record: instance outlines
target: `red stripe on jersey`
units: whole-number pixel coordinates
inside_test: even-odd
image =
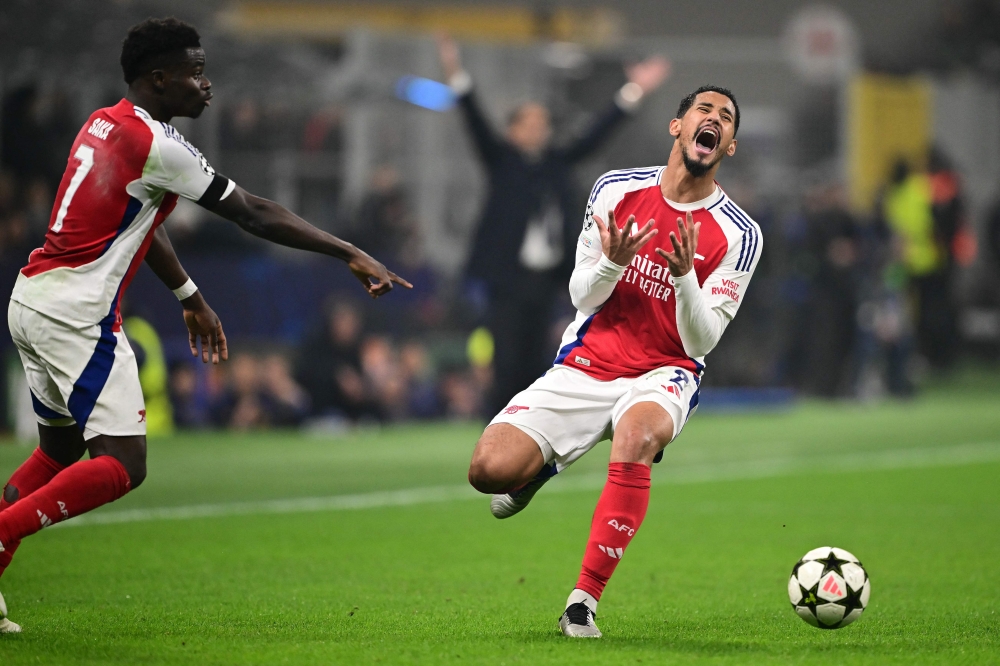
[[[98,110],[87,120],[74,141],[67,167],[58,189],[44,245],[31,253],[28,264],[20,271],[28,278],[55,268],[74,268],[90,263],[99,258],[128,225],[139,210],[133,210],[138,202],[127,193],[126,185],[141,178],[149,155],[153,134],[144,121],[136,116],[133,105],[125,99],[114,106]],[[55,224],[70,185],[81,166],[81,160],[75,156],[82,145],[93,149],[93,165],[79,183],[66,210],[60,229],[55,229]],[[104,140],[89,132],[97,119],[114,126]]]
[[[615,209],[615,219],[623,223],[633,214],[636,220],[635,228],[643,227],[649,219],[655,220],[658,233],[640,250],[640,254],[626,270],[606,303],[593,317],[589,327],[577,346],[562,360],[562,364],[575,368],[599,380],[608,381],[621,377],[638,377],[654,369],[670,365],[684,368],[695,373],[700,371],[700,365],[686,354],[676,325],[676,302],[672,280],[665,260],[656,253],[657,246],[672,253],[669,232],[679,233],[677,220],[686,214],[667,205],[658,185],[626,193]],[[703,208],[692,212],[694,223],[701,223],[697,252],[706,258],[695,260],[695,270],[700,286],[719,265],[729,249],[728,240],[712,213]]]

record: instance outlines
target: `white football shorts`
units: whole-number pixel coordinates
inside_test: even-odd
[[[86,441],[98,435],[123,436],[146,435],[145,409],[135,356],[123,332],[113,330],[115,315],[111,314],[99,324],[84,328],[74,328],[11,300],[8,311],[8,322],[12,338],[20,354],[37,419],[40,424],[55,426],[79,425]]]
[[[542,451],[546,463],[555,462],[557,471],[562,471],[600,442],[611,437],[620,418],[632,406],[641,402],[655,402],[670,414],[674,424],[673,439],[679,435],[687,420],[697,407],[699,394],[700,376],[678,367],[668,366],[651,371],[639,377],[600,381],[576,369],[559,365],[552,368],[525,390],[517,394],[489,424],[506,423],[514,425],[534,439]]]

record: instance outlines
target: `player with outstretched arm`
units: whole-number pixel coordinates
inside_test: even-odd
[[[0,503],[0,576],[7,567],[21,540],[47,526],[114,501],[141,484],[146,475],[145,411],[135,358],[121,327],[119,305],[124,292],[143,259],[180,301],[193,355],[200,339],[202,360],[217,363],[228,355],[222,324],[179,262],[161,225],[181,195],[233,222],[251,234],[285,246],[325,254],[343,260],[374,299],[398,285],[411,286],[360,249],[314,227],[277,204],[252,195],[215,171],[204,158],[169,122],[174,117],[199,117],[213,97],[197,30],[175,19],[150,19],[130,29],[122,47],[121,64],[129,92],[117,105],[94,112],[77,135],[57,194],[44,246],[32,253],[13,290],[8,315],[10,331],[21,357],[39,424],[40,445],[7,482]],[[21,630],[8,619],[0,596],[0,633]]]
[[[604,439],[612,439],[608,478],[594,514],[580,575],[558,624],[569,637],[601,637],[594,620],[599,598],[643,520],[648,506],[652,463],[658,462],[666,445],[676,438],[697,406],[705,356],[715,347],[740,306],[762,250],[760,227],[720,189],[714,178],[723,158],[735,154],[740,112],[734,96],[728,89],[705,85],[684,98],[668,129],[675,140],[666,165],[613,171],[598,178],[588,200],[569,292],[578,314],[566,331],[552,369],[519,394],[490,423],[476,445],[469,471],[469,482],[480,492],[493,494],[490,511],[499,519],[519,513],[550,478],[564,469]]]

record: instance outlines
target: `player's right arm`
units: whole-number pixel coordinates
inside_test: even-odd
[[[198,356],[198,341],[201,341],[201,360],[206,363],[210,360],[215,364],[228,359],[227,343],[221,322],[215,312],[207,303],[199,289],[180,301],[182,306],[184,320],[189,332],[189,345],[193,356]],[[158,278],[170,289],[175,292],[186,285],[190,279],[175,253],[165,229],[161,226],[156,229],[144,260]]]
[[[580,236],[577,247],[576,265],[570,280],[570,294],[574,307],[585,314],[593,314],[607,301],[626,268],[631,263],[639,249],[658,232],[653,227],[655,223],[652,219],[641,229],[632,234],[635,223],[634,215],[629,217],[623,229],[619,230],[613,209],[607,209],[607,224],[597,211],[612,204],[600,192],[593,204],[588,205],[583,231]]]
[[[411,284],[385,268],[382,264],[357,247],[315,227],[277,203],[248,193],[239,186],[235,186],[230,194],[209,208],[213,212],[235,223],[247,232],[264,239],[284,246],[327,255],[343,260],[374,299],[392,290],[393,283],[412,289]]]

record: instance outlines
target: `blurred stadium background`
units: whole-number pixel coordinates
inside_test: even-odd
[[[446,89],[433,34],[443,31],[456,37],[484,108],[499,132],[514,106],[532,98],[551,108],[557,144],[579,133],[625,81],[622,65],[659,53],[673,63],[670,79],[574,173],[581,220],[589,184],[608,169],[663,163],[671,145],[666,126],[682,96],[704,82],[731,87],[742,105],[741,150],[720,171],[720,183],[760,224],[768,242],[747,303],[709,362],[704,408],[751,408],[784,405],[801,396],[869,401],[912,394],[970,367],[996,368],[1000,345],[1000,4],[990,0],[841,0],[818,5],[790,0],[633,2],[374,2],[5,0],[0,8],[0,288],[7,291],[47,228],[54,193],[75,133],[93,108],[115,103],[125,91],[117,62],[125,29],[148,16],[176,15],[201,29],[216,98],[200,120],[174,122],[219,170],[252,192],[275,199],[322,228],[355,242],[417,285],[370,303],[339,263],[267,246],[194,205],[180,206],[166,224],[180,257],[225,324],[233,357],[216,369],[192,362],[175,298],[144,268],[129,291],[126,330],[141,352],[151,434],[181,429],[302,427],[327,433],[362,424],[437,419],[476,420],[483,416],[492,375],[491,298],[467,272],[467,256],[484,197],[484,176],[462,117]],[[3,334],[5,430],[30,441],[34,428],[20,366],[10,338]],[[564,294],[548,323],[552,353],[572,307]]]
[[[26,541],[1,587],[22,635],[3,637],[4,663],[620,663],[633,658],[650,663],[997,663],[998,648],[1000,409],[1000,3],[996,0],[787,0],[475,1],[1,0],[0,22],[0,290],[10,290],[31,249],[41,244],[72,139],[90,113],[125,94],[117,59],[126,28],[150,16],[175,15],[200,29],[216,98],[200,120],[174,122],[222,174],[364,248],[417,286],[370,302],[340,262],[267,246],[194,205],[180,205],[166,224],[180,257],[226,326],[232,357],[217,368],[191,360],[176,298],[144,267],[128,292],[126,332],[139,354],[151,437],[149,478],[138,493]],[[622,66],[659,53],[672,62],[672,76],[573,171],[573,219],[582,221],[587,190],[608,169],[662,164],[671,146],[666,126],[682,96],[703,83],[729,86],[741,103],[740,151],[720,169],[720,184],[760,223],[767,243],[746,303],[709,361],[700,412],[656,468],[647,525],[602,601],[602,642],[572,645],[555,632],[556,614],[572,579],[606,470],[606,449],[585,458],[551,484],[517,520],[495,521],[465,479],[469,455],[489,408],[498,300],[467,268],[488,184],[467,124],[446,87],[434,35],[454,35],[484,110],[498,133],[517,104],[534,98],[551,108],[557,145],[580,135],[627,79]],[[801,553],[830,542],[861,556],[876,586],[866,618],[841,632],[818,632],[785,607],[788,571]],[[1,443],[30,443],[37,435],[21,368],[9,336],[2,334]],[[549,272],[537,282],[562,298],[540,325],[549,359],[571,309],[562,277]],[[0,445],[0,479],[27,457],[28,447]],[[513,257],[511,284],[526,274]]]

